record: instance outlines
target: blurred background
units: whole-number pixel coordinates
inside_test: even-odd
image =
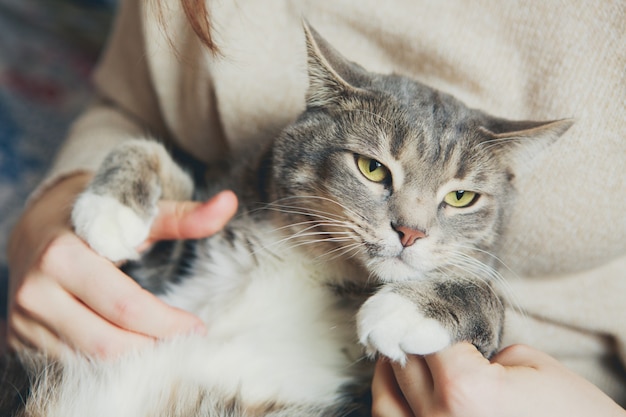
[[[8,270],[6,262],[6,247],[8,236],[28,196],[44,175],[71,122],[91,98],[90,75],[106,39],[114,12],[116,0],[0,0],[0,338],[4,337],[2,318],[6,315]]]

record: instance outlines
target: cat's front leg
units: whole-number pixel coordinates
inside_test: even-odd
[[[190,199],[194,190],[191,178],[175,163],[162,145],[154,141],[142,140],[131,140],[113,149],[105,159],[86,190],[79,196],[74,205],[71,218],[76,233],[101,255],[113,261],[136,259],[138,255],[137,248],[148,236],[151,225],[157,213],[157,201],[162,198],[179,200]]]
[[[433,280],[387,284],[363,304],[357,316],[357,324],[360,341],[371,355],[379,353],[395,361],[404,363],[407,354],[428,354],[436,352],[456,342],[465,341],[472,343],[488,358],[497,351],[500,341],[504,318],[504,307],[500,298],[488,283],[450,277],[443,277]]]

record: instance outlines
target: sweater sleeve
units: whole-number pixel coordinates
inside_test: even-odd
[[[159,106],[149,73],[145,49],[141,1],[137,0],[127,0],[119,3],[119,8],[108,44],[94,73],[95,98],[91,104],[77,119],[73,124],[47,175],[31,197],[36,198],[41,192],[61,179],[78,172],[88,172],[96,170],[102,160],[114,146],[124,141],[138,137],[147,137],[164,138],[169,137]]]

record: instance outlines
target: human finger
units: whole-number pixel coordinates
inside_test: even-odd
[[[431,372],[424,357],[419,355],[409,355],[405,364],[393,363],[392,366],[395,377],[404,397],[411,409],[414,415],[419,416],[423,415],[432,399],[434,388]]]
[[[23,347],[34,348],[47,354],[58,357],[69,347],[87,354],[104,357],[114,356],[124,351],[153,343],[153,338],[119,328],[98,315],[67,291],[57,282],[40,273],[31,277],[30,281],[21,288],[19,293],[20,303],[13,306],[9,331],[11,347],[17,350]]]
[[[372,417],[414,417],[410,407],[407,402],[397,382],[391,365],[388,360],[383,358],[378,360],[376,364],[371,388],[372,396]]]
[[[62,313],[51,319],[47,324],[53,330],[50,330],[39,321],[26,316],[16,317],[11,330],[8,334],[8,344],[13,351],[34,350],[41,351],[47,356],[58,358],[65,356],[69,350],[75,350],[90,356],[105,358],[116,357],[122,353],[153,344],[154,340],[150,337],[127,331],[112,325],[77,302],[66,302]]]
[[[503,366],[512,367],[519,367],[521,366],[535,369],[546,365],[557,365],[558,363],[554,358],[543,352],[526,345],[518,344],[506,347],[496,354],[491,360],[492,363],[497,363]]]
[[[505,380],[506,375],[504,367],[489,362],[471,343],[462,342],[451,346],[434,354],[424,356],[432,376],[434,388],[429,407],[429,413],[443,416],[465,416],[463,417],[492,415],[491,410],[501,410],[503,399],[501,383]]]
[[[60,340],[74,349],[92,356],[107,358],[117,356],[121,353],[152,345],[155,338],[118,327],[97,314],[70,294],[60,288],[55,295],[55,305],[62,305],[63,309],[58,309],[57,313],[49,324]]]
[[[62,238],[67,241],[57,246],[61,248],[48,256],[55,265],[48,265],[46,269],[58,277],[61,286],[97,314],[120,328],[156,338],[165,338],[180,334],[205,331],[201,319],[185,311],[170,306],[139,286],[136,282],[122,272],[109,261],[99,256],[89,249],[83,241],[72,235]]]
[[[425,361],[430,371],[435,385],[439,383],[446,383],[447,380],[454,380],[457,376],[464,375],[471,375],[477,370],[482,368],[490,363],[478,350],[474,345],[466,342],[462,342],[451,346],[436,353],[425,356]]]
[[[64,345],[57,336],[38,321],[31,318],[26,314],[19,312],[15,312],[8,324],[7,333],[7,346],[9,350],[17,352],[28,350],[35,350],[40,351],[52,357],[60,357],[64,352],[68,350],[68,346]]]
[[[237,208],[237,199],[233,191],[224,191],[219,193],[206,202],[178,201],[160,201],[159,206],[159,213],[153,223],[148,240],[152,242],[159,240],[176,239],[195,239],[207,237],[222,229],[235,213]]]

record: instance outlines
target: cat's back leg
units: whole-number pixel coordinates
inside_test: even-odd
[[[139,256],[136,249],[148,236],[149,230],[158,210],[157,204],[160,199],[189,200],[193,193],[193,182],[190,176],[177,165],[162,144],[154,141],[136,139],[125,143],[113,149],[105,159],[87,188],[78,198],[72,210],[72,222],[77,234],[87,242],[96,252],[113,261],[135,259]]]

